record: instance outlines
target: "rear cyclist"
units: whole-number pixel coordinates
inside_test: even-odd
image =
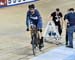
[[[27,13],[26,20],[27,31],[29,31],[30,27],[29,28],[30,24],[36,25],[37,28],[40,33],[39,32],[40,37],[40,41],[39,46],[40,50],[43,46],[43,42],[42,29],[42,19],[40,15],[38,10],[36,9],[34,4],[32,4],[28,6],[29,9]]]

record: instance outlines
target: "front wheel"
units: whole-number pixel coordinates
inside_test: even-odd
[[[35,57],[36,50],[35,52],[36,46],[36,35],[33,35],[32,38],[32,46],[33,54]]]

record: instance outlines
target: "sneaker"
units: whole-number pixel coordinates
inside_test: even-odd
[[[73,46],[67,46],[65,47],[72,48],[73,48]]]

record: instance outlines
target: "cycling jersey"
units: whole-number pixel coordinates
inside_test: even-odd
[[[30,10],[29,12],[28,10],[26,20],[26,22],[27,27],[28,29],[30,24],[34,24],[37,25],[38,30],[39,29],[42,29],[42,19],[37,9],[35,9],[35,13],[33,15]]]

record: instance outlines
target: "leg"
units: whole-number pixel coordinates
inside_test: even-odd
[[[42,20],[39,20],[37,24],[37,27],[39,31],[40,38],[40,42],[43,43],[43,39],[42,28]]]
[[[62,31],[61,26],[59,21],[58,26],[58,31],[61,37],[61,35]]]
[[[68,28],[68,36],[69,46],[72,47],[73,47],[73,38],[74,26],[73,28],[72,26]]]
[[[66,30],[66,45],[68,45],[68,32]]]
[[[40,30],[39,33],[40,39],[39,46],[40,50],[43,46],[44,47],[43,41],[42,30]]]
[[[43,40],[42,28],[42,20],[38,20],[40,21],[38,22],[37,27],[39,31],[40,39],[39,48],[42,49],[40,48],[44,47]]]
[[[42,34],[42,30],[41,28],[39,33],[40,37],[40,43],[43,44],[43,38]]]
[[[68,35],[66,31],[66,45],[68,45]]]
[[[31,45],[32,43],[32,28],[30,32],[31,36]]]

